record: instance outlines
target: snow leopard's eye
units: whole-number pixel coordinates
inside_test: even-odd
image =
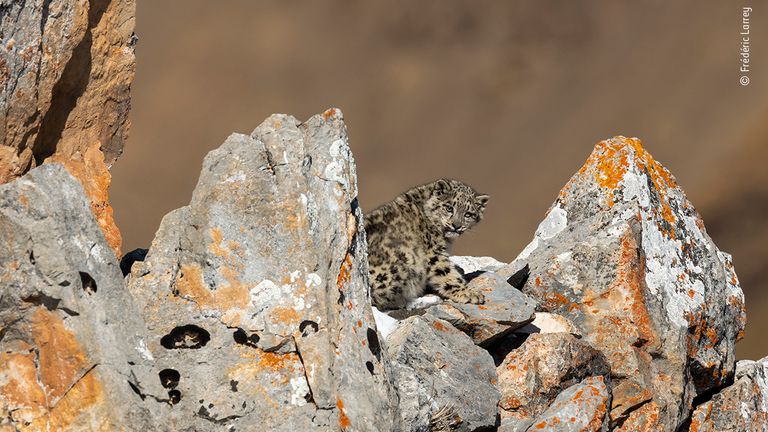
[[[474,214],[470,212],[466,212],[464,216],[466,217],[464,218],[470,219],[475,217],[475,215]]]
[[[446,211],[450,213],[451,211],[452,213],[454,209],[452,205],[448,204],[447,204],[443,206]]]

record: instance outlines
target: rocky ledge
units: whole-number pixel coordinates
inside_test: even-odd
[[[676,431],[767,430],[768,419],[768,360],[735,362],[735,342],[744,334],[744,300],[730,257],[712,243],[702,221],[671,174],[648,154],[637,139],[617,137],[602,142],[558,195],[529,244],[511,264],[485,257],[453,257],[467,280],[487,293],[485,305],[466,305],[423,298],[405,310],[383,313],[371,307],[362,209],[358,206],[356,170],[340,109],[331,109],[302,123],[288,115],[273,115],[249,134],[234,134],[207,156],[190,204],[166,215],[148,252],[133,253],[120,265],[81,184],[59,163],[46,163],[0,188],[0,430],[302,431],[307,430],[387,431],[667,430]]]

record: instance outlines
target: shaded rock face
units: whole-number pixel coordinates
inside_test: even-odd
[[[121,153],[128,130],[129,92],[135,69],[134,36],[135,1],[97,0],[83,1],[36,0],[5,2],[0,10],[0,83],[0,183],[7,182],[22,175],[31,168],[47,161],[60,161],[82,184],[109,245],[117,252],[120,247],[120,234],[114,224],[107,196],[110,177],[107,169]]]
[[[86,430],[90,431],[135,430],[153,430],[154,422],[133,388],[142,382],[147,392],[162,390],[153,366],[144,324],[127,292],[115,257],[93,217],[81,185],[59,164],[47,164],[33,170],[20,179],[0,187],[0,430]]]
[[[273,115],[249,135],[234,134],[207,156],[190,204],[166,215],[144,262],[134,262],[128,289],[141,305],[151,338],[147,343],[159,369],[168,371],[166,389],[158,398],[172,399],[175,403],[156,406],[157,414],[179,429],[207,430],[230,427],[240,431],[285,430],[393,430],[396,397],[390,386],[388,367],[374,322],[367,285],[367,258],[361,211],[358,207],[355,169],[340,111],[332,109],[303,123],[287,115]]]
[[[520,425],[531,424],[535,418],[542,414],[562,391],[578,383],[585,378],[594,377],[609,378],[610,367],[602,354],[587,343],[582,341],[567,333],[536,333],[529,336],[521,347],[510,352],[498,367],[498,387],[502,393],[499,405],[502,422]]]
[[[487,352],[475,345],[469,337],[446,322],[428,315],[411,317],[401,322],[387,340],[387,352],[392,362],[394,381],[399,397],[399,408],[401,431],[430,431],[430,420],[441,408],[448,407],[456,419],[456,430],[469,431],[495,426],[499,391],[494,387],[497,378],[492,358]]]
[[[614,426],[627,430],[676,430],[689,416],[694,397],[729,381],[734,367],[734,344],[743,332],[745,321],[744,299],[729,256],[718,250],[706,232],[702,221],[670,173],[648,154],[637,139],[618,137],[599,143],[585,164],[563,189],[539,227],[533,240],[509,267],[497,271],[504,277],[510,276],[524,260],[532,271],[523,292],[541,301],[544,310],[565,315],[581,328],[584,339],[603,353],[610,363],[613,400],[610,415]]]
[[[768,357],[758,361],[741,360],[737,364],[735,382],[714,395],[710,400],[698,406],[693,413],[688,430],[692,432],[734,432],[738,431],[761,432],[768,431]]]

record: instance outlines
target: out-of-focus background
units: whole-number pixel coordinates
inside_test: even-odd
[[[272,112],[290,113],[303,120],[334,105],[343,110],[358,168],[361,207],[371,209],[414,185],[445,176],[461,179],[492,196],[483,222],[458,241],[455,254],[490,255],[504,261],[512,260],[532,237],[535,228],[565,182],[580,167],[597,141],[615,135],[636,136],[675,176],[704,219],[708,231],[721,249],[731,252],[747,298],[748,314],[747,336],[737,347],[738,358],[760,358],[768,354],[768,283],[765,279],[768,245],[768,12],[755,1],[751,19],[751,85],[739,85],[739,53],[743,3],[717,1],[461,1],[427,0],[280,2],[139,0],[137,20],[137,73],[133,88],[132,126],[125,152],[113,168],[111,200],[124,240],[124,251],[149,245],[164,214],[189,202],[205,153],[216,147],[233,131],[248,133]]]

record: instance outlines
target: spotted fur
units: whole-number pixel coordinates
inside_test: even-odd
[[[470,186],[455,180],[441,179],[434,182],[416,187],[398,196],[394,200],[375,209],[366,218],[366,233],[368,241],[368,255],[373,304],[380,309],[395,309],[404,307],[409,300],[422,296],[427,292],[433,292],[446,299],[462,303],[481,303],[485,301],[482,293],[468,288],[460,272],[449,259],[449,250],[454,240],[481,220],[489,196],[477,194]]]

